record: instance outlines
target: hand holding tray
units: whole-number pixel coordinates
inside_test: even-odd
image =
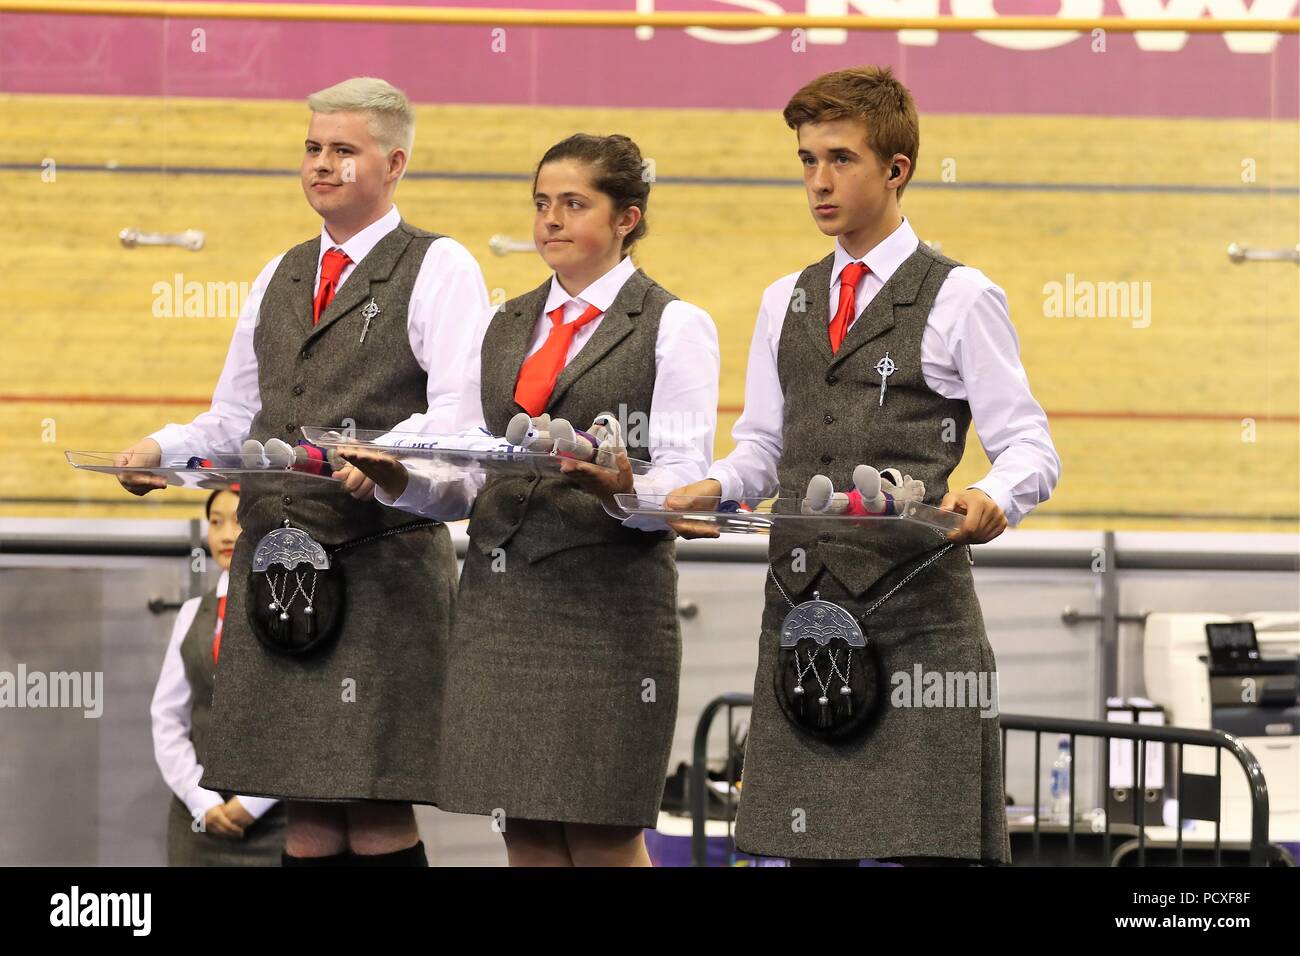
[[[81,470],[120,476],[134,474],[161,476],[169,486],[208,490],[228,487],[250,478],[271,478],[293,480],[332,481],[332,477],[314,470],[303,470],[289,466],[273,464],[262,454],[216,453],[201,457],[197,456],[182,461],[170,460],[157,465],[135,464],[128,459],[125,464],[119,464],[125,453],[96,451],[65,451],[65,457],[72,466]]]
[[[444,479],[472,478],[481,475],[539,475],[559,477],[561,463],[578,457],[557,448],[550,451],[534,451],[483,431],[473,434],[445,435],[387,430],[343,429],[304,425],[301,430],[305,439],[314,445],[337,452],[358,446],[390,454],[397,460],[411,460],[430,463],[421,470],[428,472],[431,464]],[[610,449],[599,448],[589,463],[612,470],[616,469],[614,453]],[[651,463],[635,459],[628,459],[634,474],[646,474]]]
[[[697,498],[696,503],[703,506],[684,511],[666,508],[666,495],[616,495],[616,502],[627,514],[658,518],[666,521],[683,520],[714,527],[720,532],[758,534],[770,533],[777,523],[794,523],[811,528],[825,527],[829,530],[861,528],[882,534],[935,534],[943,538],[960,529],[964,521],[964,515],[917,501],[903,502],[900,514],[862,515],[807,514],[807,499],[791,495],[783,495],[772,498],[748,498],[727,502],[720,498]]]

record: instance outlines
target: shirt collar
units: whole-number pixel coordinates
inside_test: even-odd
[[[571,296],[559,282],[557,277],[553,274],[550,289],[544,311],[548,313],[572,300],[598,308],[602,313],[608,311],[621,288],[636,270],[629,256],[625,256],[618,264],[588,286],[578,296]]]
[[[322,223],[320,247],[318,251],[318,274],[324,255],[332,248],[341,248],[354,264],[360,263],[381,239],[398,226],[401,220],[398,208],[394,204],[384,216],[367,226],[342,244],[335,243]]]
[[[229,570],[223,570],[218,581],[216,591],[216,597],[221,598],[227,596],[229,579]]]
[[[854,261],[864,262],[870,270],[882,283],[887,281],[898,268],[917,248],[919,240],[905,216],[901,223],[892,233],[857,260],[850,256],[837,238],[830,284],[836,284],[844,267]]]

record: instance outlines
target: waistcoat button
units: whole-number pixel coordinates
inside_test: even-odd
[[[833,415],[827,414],[824,417],[824,423],[828,425],[832,424],[834,421]]]

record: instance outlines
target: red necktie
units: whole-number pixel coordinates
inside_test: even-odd
[[[342,249],[332,248],[323,256],[319,288],[313,304],[313,325],[318,324],[320,317],[334,297],[339,278],[346,265],[352,261]]]
[[[567,324],[563,322],[564,306],[560,306],[548,313],[552,326],[543,347],[528,357],[521,367],[514,395],[515,401],[533,417],[540,416],[546,407],[558,378],[566,363],[568,352],[577,331],[589,322],[601,315],[602,311],[594,306],[589,306],[577,320]]]
[[[214,664],[218,663],[225,610],[226,612],[227,597],[223,595],[219,600],[218,604],[217,619],[214,634],[212,653]]]
[[[840,276],[839,304],[829,328],[830,342],[833,354],[838,352],[848,328],[856,313],[856,286],[862,276],[871,270],[863,263],[853,262],[845,266]]]

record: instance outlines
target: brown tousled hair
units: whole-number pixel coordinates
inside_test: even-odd
[[[790,128],[796,130],[805,123],[851,118],[861,120],[866,125],[868,145],[882,162],[888,165],[895,154],[904,154],[912,162],[907,181],[914,175],[919,147],[919,119],[910,91],[896,79],[888,66],[870,65],[826,73],[807,84],[794,95],[783,110],[783,117]],[[896,191],[900,199],[908,182],[904,182]]]

